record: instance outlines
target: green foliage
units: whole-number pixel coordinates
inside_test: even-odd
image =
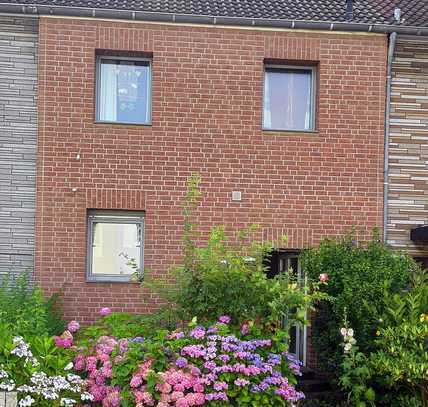
[[[93,342],[98,340],[102,336],[110,336],[120,338],[128,338],[143,337],[148,333],[148,329],[142,322],[145,318],[140,316],[126,313],[112,313],[109,315],[104,317],[88,327],[82,328],[79,334],[79,341],[82,343]]]
[[[348,402],[352,405],[358,407],[375,406],[375,392],[369,384],[371,377],[371,371],[368,366],[367,362],[367,358],[363,353],[358,351],[358,347],[355,345],[345,357],[341,366],[342,375],[340,376],[339,383],[341,387],[348,395]]]
[[[334,301],[321,304],[316,313],[312,328],[313,332],[312,336],[314,345],[320,365],[324,369],[331,372],[337,372],[342,358],[340,350],[337,345],[340,341],[339,333],[344,308],[348,306],[348,316],[350,324],[358,334],[357,338],[360,348],[364,353],[373,349],[373,335],[377,328],[377,320],[384,307],[382,300],[384,290],[387,289],[390,294],[398,293],[404,289],[409,283],[411,275],[419,268],[408,255],[396,252],[377,240],[376,236],[366,245],[356,244],[354,235],[350,235],[341,240],[325,239],[318,248],[308,250],[301,255],[302,268],[314,279],[321,273],[327,273],[330,281],[324,287],[323,291],[335,299]]]
[[[399,387],[406,388],[412,394],[419,397],[423,404],[428,406],[428,286],[427,282],[428,273],[423,272],[417,274],[410,290],[404,293],[392,295],[387,291],[382,295],[385,310],[379,322],[378,337],[376,341],[376,350],[369,355],[370,363],[380,383],[390,391]]]
[[[72,366],[73,354],[63,349],[56,347],[52,337],[42,335],[32,336],[31,343],[26,342],[22,337],[17,337],[11,333],[15,330],[12,324],[0,322],[0,374],[1,378],[0,382],[12,384],[11,389],[16,391],[20,386],[36,388],[46,386],[46,391],[54,391],[52,383],[47,379],[60,376],[64,381]],[[31,394],[35,401],[35,405],[42,407],[58,407],[62,405],[59,398],[55,400],[45,398],[42,393],[36,390],[26,390],[22,389],[19,393],[19,399],[23,399],[25,394]],[[57,390],[60,397],[74,397],[80,400],[80,390]],[[34,379],[39,374],[43,374],[39,378],[36,386]],[[16,348],[20,347],[22,343],[21,352],[15,353]]]
[[[374,396],[373,387],[376,391],[377,405],[392,406],[428,406],[428,288],[426,271],[419,270],[412,278],[412,284],[406,292],[391,294],[387,285],[379,302],[373,305],[373,310],[382,309],[383,313],[379,315],[377,331],[373,338],[373,346],[371,351],[365,354],[353,349],[350,354],[345,356],[342,366],[341,386],[355,403],[367,402],[366,397],[368,389],[373,388],[369,396]]]
[[[5,324],[10,324],[11,333],[27,337],[31,337],[39,335],[52,335],[62,331],[65,325],[57,308],[58,296],[54,296],[46,301],[40,289],[31,282],[29,275],[25,274],[17,276],[10,274],[2,279],[0,287],[0,321]]]
[[[285,320],[287,324],[284,331],[293,324],[306,324],[304,310],[312,307],[315,302],[322,298],[327,299],[327,295],[318,293],[318,276],[315,283],[299,284],[288,272],[269,280],[266,274],[266,259],[272,251],[274,246],[271,242],[261,242],[254,238],[258,229],[256,224],[238,232],[233,236],[228,235],[222,225],[211,229],[205,244],[200,243],[202,239],[193,220],[193,214],[197,207],[201,196],[199,189],[200,178],[197,174],[189,179],[186,197],[183,205],[184,217],[183,249],[184,255],[183,264],[172,268],[170,273],[162,279],[157,275],[146,274],[143,286],[149,288],[165,298],[168,304],[174,304],[162,311],[164,316],[168,315],[171,322],[174,318],[171,309],[175,310],[175,321],[189,320],[193,315],[202,321],[209,321],[213,315],[230,315],[235,322],[248,320],[259,321],[277,327]]]

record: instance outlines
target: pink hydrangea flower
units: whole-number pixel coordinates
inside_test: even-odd
[[[85,357],[82,355],[77,355],[74,361],[74,367],[76,371],[80,371],[85,369]]]
[[[320,282],[324,283],[328,282],[329,278],[328,274],[327,273],[323,273],[319,275],[319,278]]]
[[[134,388],[140,387],[142,383],[142,379],[140,375],[136,375],[134,376],[133,376],[130,382],[130,386]]]
[[[241,327],[240,331],[243,336],[248,335],[249,331],[249,324],[247,323],[243,323],[241,326]]]
[[[100,311],[100,315],[104,317],[110,315],[111,313],[111,309],[107,307],[102,307]]]
[[[218,318],[219,322],[223,323],[224,324],[229,324],[231,321],[231,317],[227,315],[223,315]]]
[[[73,320],[72,322],[71,320],[67,326],[68,330],[72,333],[73,333],[77,332],[80,328],[80,324],[77,321]]]

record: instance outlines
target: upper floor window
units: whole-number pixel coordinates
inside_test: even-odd
[[[133,124],[149,124],[151,120],[151,69],[150,60],[146,59],[127,58],[104,56],[99,56],[97,60],[97,85],[96,108],[96,120],[102,122]]]
[[[279,66],[266,66],[265,70],[264,87],[264,99],[263,128],[267,130],[313,131],[315,128],[315,69],[311,67]]]
[[[87,276],[89,281],[117,281],[126,282],[140,277],[143,267],[143,246],[144,224],[144,214],[139,212],[111,211],[94,210],[88,213],[88,242],[87,265]]]

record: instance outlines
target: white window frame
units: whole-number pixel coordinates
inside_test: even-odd
[[[95,100],[95,123],[134,125],[139,126],[150,126],[152,123],[152,58],[144,58],[120,56],[100,55],[96,55],[96,80],[95,93],[96,91]],[[148,118],[147,122],[138,122],[114,121],[101,120],[99,116],[99,112],[100,102],[99,100],[101,92],[101,64],[103,60],[112,60],[125,61],[147,62],[149,70],[148,79],[148,93],[149,97],[148,104],[149,104],[148,111]]]
[[[275,131],[298,132],[316,132],[316,105],[317,101],[316,86],[316,66],[288,65],[269,64],[265,64],[263,74],[263,90],[262,113],[262,130],[267,131]],[[266,73],[270,70],[286,71],[299,70],[307,71],[311,72],[311,89],[310,128],[308,129],[299,129],[283,128],[265,127],[265,111],[266,89]]]
[[[91,210],[90,210],[89,209],[87,216],[87,245],[86,278],[88,282],[129,282],[133,281],[132,275],[108,274],[92,274],[93,249],[94,229],[94,223],[121,224],[134,224],[140,226],[140,274],[142,275],[144,268],[144,239],[145,235],[144,224],[144,213],[140,212],[128,211]]]

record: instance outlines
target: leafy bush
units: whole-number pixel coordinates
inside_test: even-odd
[[[10,332],[24,337],[31,337],[39,335],[52,335],[62,331],[64,328],[64,323],[61,318],[61,314],[58,312],[57,307],[58,296],[54,296],[46,301],[40,289],[32,283],[28,274],[16,276],[10,274],[2,279],[0,286],[0,321],[6,324],[10,324]]]
[[[78,402],[92,399],[91,395],[85,392],[85,382],[78,376],[70,372],[73,366],[71,357],[62,349],[56,347],[53,339],[45,336],[35,337],[31,345],[26,342],[21,336],[11,336],[10,331],[10,325],[0,324],[1,333],[0,338],[0,391],[16,391],[18,395],[20,406],[28,406],[33,405],[43,407],[71,406]]]
[[[365,352],[373,349],[373,336],[377,329],[377,321],[384,308],[382,300],[384,290],[387,289],[390,294],[399,293],[408,285],[412,274],[418,270],[417,264],[407,255],[395,252],[375,238],[366,245],[355,244],[355,237],[351,235],[339,241],[331,239],[324,240],[318,248],[307,250],[301,255],[302,267],[310,277],[315,277],[322,273],[327,273],[329,277],[329,283],[323,287],[323,291],[335,299],[330,302],[325,302],[318,307],[312,326],[312,338],[320,366],[327,371],[336,372],[341,362],[342,357],[341,352],[337,345],[340,341],[339,331],[341,327],[344,309],[347,310],[350,325],[354,328],[358,335],[357,339],[361,350]]]
[[[378,320],[378,329],[373,339],[373,351],[365,353],[359,352],[354,348],[345,354],[340,381],[342,387],[357,406],[375,405],[375,389],[377,405],[394,406],[426,406],[428,402],[428,295],[427,272],[421,271],[414,276],[411,287],[404,293],[392,295],[386,288],[376,308],[381,304],[383,311]]]
[[[295,278],[288,273],[281,274],[272,279],[267,278],[266,259],[274,248],[271,242],[260,242],[253,238],[257,228],[253,225],[231,237],[227,235],[223,226],[214,227],[210,232],[205,244],[201,244],[196,224],[192,222],[193,212],[197,208],[201,195],[199,191],[199,176],[194,176],[189,180],[187,196],[184,203],[184,265],[172,268],[172,272],[163,279],[147,273],[143,285],[155,291],[165,298],[169,304],[163,312],[172,318],[171,309],[175,310],[177,321],[189,320],[193,315],[202,321],[209,321],[212,316],[226,314],[231,316],[234,322],[248,320],[262,322],[267,326],[278,327],[286,322],[283,331],[286,335],[291,324],[306,324],[304,310],[312,308],[315,302],[328,296],[319,293],[319,283],[317,275],[314,283],[308,280],[306,285],[298,284]]]

